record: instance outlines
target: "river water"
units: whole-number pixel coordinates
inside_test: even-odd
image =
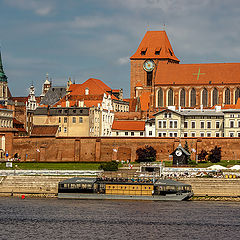
[[[0,239],[87,239],[183,239],[240,239],[240,203],[230,202],[199,202],[195,201],[177,202],[126,201],[96,200],[69,200],[47,199],[40,199],[28,198],[23,200],[19,198],[6,198],[2,197],[0,200]]]

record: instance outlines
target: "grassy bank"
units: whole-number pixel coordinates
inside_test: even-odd
[[[8,170],[12,169],[25,170],[98,170],[101,163],[94,163],[90,162],[84,163],[42,163],[44,162],[38,163],[36,162],[32,163],[26,162],[22,163],[18,162],[13,162],[13,168],[6,168],[6,164],[4,163],[0,163],[0,170]],[[240,160],[230,160],[228,161],[222,161],[215,164],[221,165],[225,167],[230,167],[236,164],[240,164]],[[187,167],[191,167],[206,168],[214,164],[210,162],[206,162],[208,163],[199,163],[195,165],[190,165]],[[172,167],[172,163],[167,161],[164,163],[166,167]],[[119,167],[123,166],[120,163]],[[134,165],[137,164],[138,163],[134,163]]]
[[[17,169],[20,170],[98,170],[100,163],[24,163],[14,162],[13,164],[13,168],[6,168],[6,164],[4,163],[0,163],[0,169],[3,170]]]

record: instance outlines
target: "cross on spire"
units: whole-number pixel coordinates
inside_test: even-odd
[[[193,73],[193,75],[197,75],[197,82],[198,80],[200,75],[204,75],[206,73],[200,73],[200,66],[198,72],[199,73]]]

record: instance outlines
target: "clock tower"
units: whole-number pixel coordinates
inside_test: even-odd
[[[140,96],[139,87],[141,85],[141,93],[145,93],[154,94],[154,82],[156,71],[159,71],[161,67],[161,64],[177,64],[180,62],[174,53],[165,31],[147,31],[137,50],[131,58],[130,57],[131,63],[131,76],[130,97],[133,98]]]

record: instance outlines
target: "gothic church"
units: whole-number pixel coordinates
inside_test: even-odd
[[[235,104],[240,96],[240,63],[218,63],[196,64],[180,64],[180,60],[175,55],[165,31],[148,31],[145,35],[137,50],[131,57],[131,98],[140,98],[143,111],[156,111],[159,109],[172,106],[178,108],[211,108],[216,105]]]

